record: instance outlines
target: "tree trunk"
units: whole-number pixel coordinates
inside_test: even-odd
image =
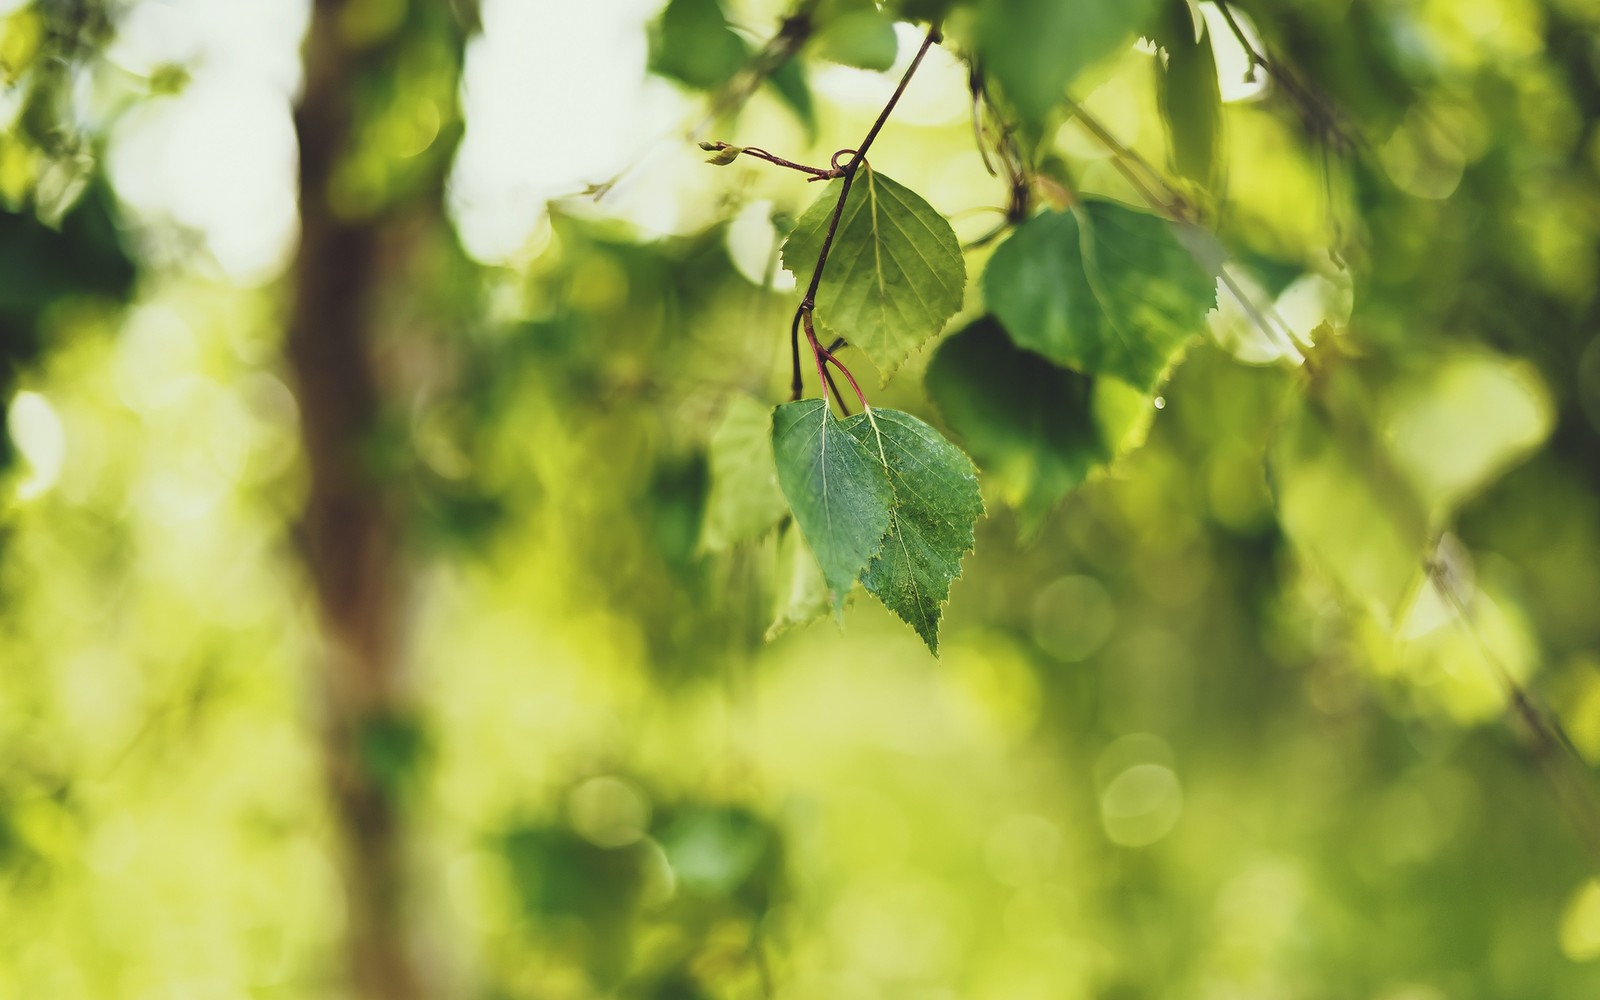
[[[403,824],[392,781],[386,783],[363,752],[377,725],[406,716],[407,698],[402,677],[403,574],[400,503],[368,458],[386,390],[373,357],[380,325],[406,322],[405,314],[388,308],[386,290],[398,287],[418,217],[429,220],[429,233],[448,233],[438,199],[449,156],[438,155],[437,182],[416,188],[404,201],[356,216],[337,210],[330,192],[336,168],[358,141],[357,97],[376,73],[390,73],[392,51],[367,39],[359,49],[346,41],[345,0],[315,0],[305,51],[305,85],[294,119],[299,145],[299,249],[292,271],[293,288],[285,355],[296,385],[311,483],[301,526],[303,553],[318,605],[323,642],[314,674],[320,681],[326,778],[340,850],[347,915],[347,968],[352,994],[364,1000],[414,1000],[429,992],[409,939]],[[410,239],[394,232],[409,215]]]

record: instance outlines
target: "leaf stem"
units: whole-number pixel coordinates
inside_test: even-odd
[[[822,346],[816,335],[811,311],[804,311],[802,315],[806,335],[816,361],[819,374],[819,382],[826,383],[827,388],[832,388],[841,410],[848,414],[843,399],[839,397],[839,391],[826,368],[826,364],[831,364],[845,377],[865,412],[870,413],[871,409],[862,390],[850,370],[829,349]]]
[[[790,398],[799,399],[803,389],[798,346],[798,332],[803,321],[821,375],[826,375],[824,361],[831,362],[848,380],[865,409],[870,409],[856,381],[847,368],[819,343],[815,335],[812,318],[816,296],[849,194],[859,167],[864,164],[868,150],[881,131],[930,48],[942,38],[939,24],[934,24],[929,29],[922,43],[894,91],[859,145],[853,149],[840,150],[834,153],[830,165],[843,180],[809,284],[797,308],[791,327],[792,354],[794,359]]]
[[[820,180],[833,179],[842,175],[835,169],[824,169],[795,162],[778,156],[758,147],[735,147],[724,141],[701,142],[700,147],[707,152],[718,152],[735,148],[739,154],[752,156],[775,165],[791,169],[811,175],[811,180]]]

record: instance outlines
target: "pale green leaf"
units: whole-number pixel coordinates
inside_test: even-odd
[[[890,526],[890,509],[894,496],[888,473],[875,453],[871,453],[835,419],[824,400],[810,399],[780,405],[773,410],[772,437],[778,480],[801,531],[822,570],[836,607],[842,609],[844,598],[883,543]]]
[[[849,417],[843,425],[886,468],[893,491],[893,505],[886,539],[861,578],[866,589],[917,631],[932,652],[938,652],[938,624],[952,581],[959,575],[962,556],[973,548],[973,527],[984,510],[974,467],[966,455],[926,423],[906,413],[887,409],[875,409]]]
[[[702,533],[702,547],[709,551],[723,551],[735,545],[756,539],[776,525],[788,509],[778,484],[771,437],[770,409],[749,396],[734,396],[711,439],[709,451],[710,487]]]
[[[1083,0],[1074,3],[1061,0],[985,0],[980,14],[979,49],[988,72],[996,79],[1025,124],[1035,129],[1063,102],[1067,83],[1088,66],[1128,45],[1149,26],[1160,0]]]
[[[1399,380],[1387,394],[1382,409],[1385,420],[1384,440],[1388,451],[1436,522],[1448,521],[1460,505],[1542,444],[1554,426],[1554,407],[1542,379],[1531,365],[1482,351],[1458,352],[1436,360]]]
[[[784,531],[777,547],[773,619],[764,637],[769,641],[791,628],[808,623],[826,615],[830,604],[827,584],[815,558],[802,540],[799,531],[791,527]]]
[[[916,349],[939,332],[961,306],[967,272],[958,241],[945,218],[915,193],[864,165],[855,179],[834,240],[817,295],[815,316],[819,325],[831,335],[841,336],[866,353],[887,377]],[[802,216],[783,248],[783,262],[803,288],[811,279],[843,181],[833,181]]]
[[[898,42],[892,18],[869,2],[854,5],[829,19],[819,28],[813,40],[818,54],[831,61],[870,70],[887,70],[893,66],[897,54]]]
[[[1024,534],[1034,531],[1047,513],[1087,477],[1142,441],[1154,410],[1150,397],[1111,377],[1092,378],[1057,366],[1043,357],[1015,346],[995,319],[986,317],[942,342],[924,377],[930,397],[986,475],[986,483],[1017,511]]]
[[[1171,223],[1107,200],[1086,200],[1072,211],[1043,213],[1024,223],[995,251],[984,274],[985,302],[1018,345],[1086,374],[1112,376],[1144,391],[1158,384],[1185,344],[1205,329],[1205,316],[1216,300],[1214,279],[1177,240]]]
[[[731,165],[744,152],[742,147],[730,145],[718,148],[713,144],[703,142],[700,147],[712,153],[705,161],[714,165],[722,166]]]

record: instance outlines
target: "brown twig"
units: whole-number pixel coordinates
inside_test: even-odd
[[[930,29],[898,85],[860,144],[856,148],[837,151],[831,159],[831,167],[839,172],[842,183],[809,284],[796,311],[791,326],[792,353],[794,360],[790,399],[799,399],[804,389],[798,349],[799,330],[803,323],[817,363],[819,374],[826,375],[824,361],[832,363],[850,383],[865,409],[870,409],[850,371],[817,341],[812,324],[818,290],[851,187],[870,147],[881,131],[928,51],[942,37],[937,24]]]

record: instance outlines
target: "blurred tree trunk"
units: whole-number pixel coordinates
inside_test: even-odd
[[[315,0],[304,52],[306,81],[294,118],[299,145],[300,230],[285,350],[297,389],[310,484],[301,526],[303,553],[318,604],[323,640],[315,674],[321,681],[325,770],[339,842],[345,895],[348,972],[352,994],[364,1000],[412,1000],[430,994],[410,930],[403,817],[393,776],[371,751],[374,734],[410,716],[402,669],[404,624],[403,501],[374,458],[386,400],[400,388],[387,381],[376,350],[420,335],[430,310],[417,305],[440,290],[417,283],[417,261],[437,245],[455,246],[442,207],[444,181],[458,132],[455,96],[468,19],[445,4],[415,3],[394,25],[372,25],[372,5],[338,0]],[[441,129],[426,153],[397,157],[374,145],[364,125],[370,116],[438,99]],[[372,190],[352,190],[342,167],[358,159],[378,179]],[[426,77],[417,73],[419,51],[431,56]]]

